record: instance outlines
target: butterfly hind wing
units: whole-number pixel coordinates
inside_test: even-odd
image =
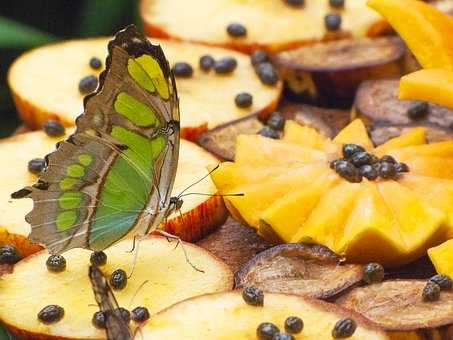
[[[179,146],[179,108],[175,82],[168,63],[160,46],[152,45],[133,25],[118,33],[108,45],[108,56],[106,62],[106,70],[101,73],[98,89],[84,98],[84,113],[76,119],[76,132],[59,144],[56,151],[46,156],[46,167],[35,185],[22,189],[12,195],[16,198],[29,197],[34,201],[33,209],[25,218],[33,227],[29,237],[32,242],[43,244],[53,253],[59,253],[71,248],[79,247],[97,250],[105,249],[139,226],[156,223],[161,218],[157,208],[154,214],[144,214],[145,207],[165,207],[174,182]]]

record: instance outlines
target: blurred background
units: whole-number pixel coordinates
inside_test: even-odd
[[[9,66],[14,59],[26,50],[51,42],[71,38],[80,38],[94,36],[111,35],[128,24],[133,23],[140,25],[140,20],[138,14],[138,1],[131,0],[17,0],[0,0],[0,7],[0,134],[0,138],[9,134],[17,127],[19,123],[6,81],[7,73]]]

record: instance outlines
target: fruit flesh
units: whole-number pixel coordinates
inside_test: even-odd
[[[388,267],[396,266],[411,262],[426,253],[427,249],[446,240],[453,234],[452,213],[453,188],[451,183],[453,179],[453,141],[426,144],[424,129],[414,129],[374,149],[361,120],[355,120],[348,126],[331,142],[313,131],[290,122],[286,129],[290,133],[280,141],[261,139],[261,144],[250,151],[249,143],[238,143],[239,160],[233,163],[227,163],[228,171],[221,170],[212,177],[220,192],[241,192],[246,195],[224,199],[235,217],[257,229],[261,235],[274,241],[317,243],[328,247],[339,254],[345,255],[346,260],[361,263],[378,262]],[[379,157],[388,154],[409,165],[410,173],[400,173],[396,179],[388,180],[381,178],[371,182],[364,177],[360,183],[350,183],[330,168],[329,162],[340,157],[343,143],[358,143]],[[317,151],[324,155],[324,161],[314,159],[297,162],[298,154],[289,152],[275,152],[283,144],[299,148]],[[302,170],[294,170],[294,165],[306,169],[312,168],[317,170],[306,172],[301,179]],[[332,151],[322,145],[333,145]]]
[[[430,248],[428,252],[429,257],[436,269],[438,273],[447,275],[453,278],[453,239],[451,239],[436,247]]]
[[[14,244],[24,256],[40,250],[40,246],[31,244],[26,238],[30,232],[30,226],[25,222],[24,217],[32,208],[32,201],[28,199],[12,200],[9,195],[25,186],[34,184],[38,178],[27,170],[27,162],[33,158],[42,157],[55,149],[55,144],[64,138],[51,138],[41,131],[21,134],[0,141],[0,159],[4,160],[6,165],[3,170],[3,181],[0,187],[0,244]],[[204,235],[221,224],[226,217],[226,210],[220,197],[213,197],[198,195],[191,195],[183,198],[184,202],[181,209],[181,213],[177,212],[172,214],[167,222],[173,229],[183,230],[178,234],[188,240],[193,241],[197,239],[190,239],[191,235]],[[199,147],[182,139],[177,173],[173,192],[174,196],[179,194],[186,188],[207,174],[206,166],[217,162],[215,158]],[[207,178],[191,188],[189,192],[198,192],[208,194],[215,194],[217,190],[211,179]],[[71,133],[73,129],[68,129],[67,134]]]
[[[300,334],[294,335],[296,339],[330,339],[333,327],[338,320],[347,316],[348,312],[337,310],[336,306],[318,301],[304,299],[295,295],[273,294],[269,293],[265,294],[263,307],[255,307],[247,305],[243,300],[240,291],[226,293],[206,295],[182,302],[160,313],[149,321],[142,330],[143,337],[147,339],[176,339],[199,340],[256,339],[256,329],[261,322],[273,322],[284,332],[284,321],[289,315],[299,316],[304,322],[304,329]],[[359,325],[350,340],[367,339],[387,339],[386,335],[380,331],[368,326],[365,320],[355,315],[353,317]]]
[[[145,23],[145,30],[151,36],[158,36],[218,45],[228,46],[249,52],[254,48],[261,47],[275,51],[308,43],[323,40],[328,32],[325,28],[324,21],[324,16],[332,11],[328,0],[306,1],[304,7],[298,9],[288,5],[283,1],[263,0],[258,2],[252,1],[215,0],[207,2],[203,0],[194,0],[190,2],[182,3],[177,0],[163,0],[159,1],[143,0],[141,4],[141,13]],[[377,13],[366,6],[366,0],[355,0],[345,4],[341,12],[342,16],[342,29],[353,36],[362,36],[379,34],[385,26]],[[239,39],[230,37],[226,31],[226,27],[233,22],[242,23],[247,29],[247,35]],[[175,7],[182,13],[186,13],[185,17],[175,16]],[[200,21],[206,25],[199,25]],[[271,25],[273,30],[268,30]]]
[[[35,254],[16,265],[13,274],[2,277],[0,284],[1,290],[0,319],[23,334],[38,334],[48,336],[83,339],[94,339],[105,338],[105,331],[94,328],[91,323],[92,316],[98,309],[92,291],[88,276],[88,271],[90,252],[82,249],[74,249],[64,253],[67,263],[67,270],[57,274],[48,272],[45,263],[48,255],[45,251]],[[129,279],[125,288],[114,292],[120,306],[131,310],[137,306],[146,306],[152,315],[176,302],[199,294],[217,292],[231,289],[233,282],[232,272],[225,264],[201,248],[185,243],[188,259],[205,273],[195,271],[187,262],[180,246],[176,248],[163,237],[152,236],[142,240],[133,276]],[[135,254],[128,252],[132,245],[132,239],[127,239],[107,249],[107,264],[100,269],[108,275],[120,267],[129,273]],[[36,316],[40,309],[49,304],[57,304],[64,308],[65,316],[61,321],[52,325],[45,325],[39,322]],[[18,304],[27,307],[17,309]]]
[[[212,128],[220,124],[255,112],[270,111],[276,106],[281,90],[281,83],[273,87],[263,85],[257,77],[248,57],[240,53],[219,48],[214,48],[187,43],[152,39],[153,44],[160,44],[170,62],[170,66],[177,62],[185,61],[191,64],[194,70],[192,78],[176,78],[180,102],[182,135],[186,129]],[[16,60],[9,70],[8,81],[16,99],[19,111],[27,124],[35,128],[40,128],[49,117],[57,117],[68,126],[74,124],[74,120],[82,111],[82,102],[83,96],[79,93],[78,86],[80,80],[87,75],[98,75],[99,71],[93,71],[88,64],[91,57],[99,57],[104,63],[108,39],[103,38],[77,40],[45,46],[28,52]],[[198,67],[200,57],[205,54],[211,54],[214,58],[233,57],[239,62],[236,70],[230,75],[218,75],[213,72],[204,72]],[[249,92],[253,97],[253,105],[248,108],[238,108],[235,103],[235,96],[240,92]],[[41,65],[52,65],[51,72]]]

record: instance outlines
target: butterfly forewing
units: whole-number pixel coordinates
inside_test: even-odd
[[[89,271],[89,275],[94,295],[97,303],[100,309],[105,315],[107,338],[109,340],[128,340],[134,338],[128,325],[115,310],[118,310],[119,307],[113,293],[100,269],[94,266],[90,266]]]
[[[84,98],[84,112],[76,121],[76,132],[59,145],[57,150],[46,157],[47,166],[39,179],[38,185],[26,189],[34,202],[34,209],[25,217],[32,227],[30,238],[34,242],[45,244],[54,254],[77,246],[101,251],[134,230],[147,230],[161,223],[168,205],[176,171],[179,148],[179,109],[175,82],[161,47],[152,45],[133,25],[117,34],[108,46],[109,53],[106,63],[106,70],[101,73],[98,90]]]

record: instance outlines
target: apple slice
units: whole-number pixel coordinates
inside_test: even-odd
[[[195,71],[191,78],[176,78],[180,102],[182,135],[186,139],[195,140],[199,133],[207,128],[212,128],[220,124],[252,113],[272,111],[276,107],[282,87],[281,82],[274,86],[263,85],[256,74],[248,56],[232,51],[219,48],[212,48],[195,44],[164,41],[153,39],[153,44],[161,44],[166,55],[172,65],[177,62],[189,62]],[[96,39],[76,40],[45,46],[28,52],[14,62],[9,71],[8,80],[18,110],[24,122],[33,128],[40,128],[44,122],[50,118],[56,118],[69,126],[74,124],[74,120],[82,111],[82,96],[78,89],[79,81],[87,75],[96,75],[100,72],[92,70],[89,66],[89,58],[96,57],[104,61],[106,54],[107,38]],[[218,75],[214,71],[204,72],[198,67],[200,56],[208,54],[215,58],[234,57],[239,65],[232,74]],[[253,105],[247,108],[238,108],[235,103],[235,96],[242,92],[247,92],[253,96]]]
[[[366,6],[366,0],[346,1],[342,9],[336,9],[330,6],[328,0],[305,1],[303,6],[290,6],[289,1],[279,0],[245,1],[217,0],[195,0],[183,2],[176,0],[141,0],[141,13],[145,26],[145,30],[150,36],[198,42],[214,45],[224,46],[247,52],[260,48],[275,51],[296,47],[310,42],[347,36],[356,36],[377,35],[389,30],[388,26],[377,13]],[[341,30],[337,31],[328,31],[325,26],[324,19],[325,15],[336,12],[342,16]],[[227,26],[233,23],[238,23],[244,25],[246,29],[246,36],[232,37],[227,32]]]
[[[2,177],[3,181],[0,187],[0,244],[12,244],[17,247],[22,256],[26,256],[37,251],[40,247],[29,242],[27,237],[30,232],[30,226],[25,222],[24,217],[32,208],[32,201],[28,199],[11,200],[10,195],[24,186],[34,184],[37,178],[27,170],[27,165],[30,160],[37,157],[43,157],[54,149],[56,143],[62,138],[52,138],[40,131],[20,134],[0,141],[0,159],[4,160],[6,165],[3,170]],[[227,216],[227,211],[220,196],[189,195],[185,197],[181,212],[177,212],[170,216],[164,229],[169,232],[178,236],[187,241],[196,241],[206,235],[224,222]],[[207,152],[191,142],[181,140],[180,156],[173,194],[177,195],[189,186],[207,174],[206,166],[214,164],[218,161]],[[209,177],[190,188],[189,192],[197,192],[205,194],[214,194],[218,191]]]
[[[268,293],[264,295],[264,306],[260,307],[247,305],[238,291],[204,295],[181,302],[161,312],[150,320],[141,331],[143,338],[148,340],[157,339],[213,340],[234,339],[257,339],[256,332],[258,325],[264,322],[274,323],[284,333],[284,320],[290,316],[300,317],[304,323],[303,331],[295,336],[296,339],[332,339],[332,331],[337,321],[346,318],[353,318],[357,324],[357,328],[350,339],[360,340],[366,340],[388,339],[384,333],[376,328],[367,320],[354,313],[342,309],[332,304],[291,295]]]
[[[451,339],[453,328],[453,291],[442,291],[438,301],[424,302],[422,296],[422,291],[426,285],[426,281],[420,280],[390,280],[384,282],[356,288],[336,301],[341,306],[361,314],[386,331],[391,339]]]
[[[358,264],[341,264],[342,258],[324,246],[299,243],[292,243],[275,246],[260,253],[244,265],[235,276],[235,282],[236,288],[255,286],[267,292],[296,294],[320,299],[329,300],[357,284],[362,280],[363,272],[362,266]]]
[[[72,249],[64,254],[67,264],[66,270],[59,273],[49,272],[45,264],[49,254],[45,251],[39,252],[23,260],[16,265],[12,274],[5,275],[0,282],[0,319],[16,334],[30,338],[100,339],[105,337],[105,331],[95,328],[91,322],[92,316],[98,309],[92,290],[88,275],[89,260],[91,252],[83,249]],[[164,237],[150,236],[141,241],[134,273],[128,280],[125,288],[114,292],[120,306],[131,310],[137,306],[144,306],[153,314],[177,302],[197,295],[228,290],[232,288],[233,276],[228,266],[201,248],[191,244],[184,244],[188,259],[198,268],[205,272],[198,272],[187,262],[181,245],[176,248],[174,242],[168,242]],[[128,273],[134,260],[134,253],[127,252],[132,248],[132,239],[126,239],[107,249],[107,264],[101,267],[108,279],[112,272],[120,268]],[[59,322],[48,325],[42,324],[36,316],[41,309],[50,304],[55,304],[64,308],[64,317]]]

